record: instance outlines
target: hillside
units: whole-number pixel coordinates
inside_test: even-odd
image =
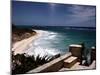
[[[14,43],[18,41],[20,41],[24,39],[28,38],[36,34],[36,32],[30,29],[26,28],[19,28],[13,24],[12,25],[12,43]]]

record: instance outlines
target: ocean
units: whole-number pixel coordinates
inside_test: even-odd
[[[38,32],[38,31],[42,32],[42,35],[37,39],[33,41],[32,41],[31,45],[26,48],[25,52],[31,55],[34,54],[35,56],[39,55],[42,56],[49,55],[47,56],[52,56],[57,54],[61,54],[62,55],[68,52],[69,52],[69,45],[74,44],[79,44],[84,43],[86,48],[86,51],[84,52],[90,53],[91,49],[92,46],[96,46],[96,28],[90,27],[75,27],[59,26],[34,26],[32,27],[28,27],[30,28]],[[27,26],[26,28],[28,28]]]

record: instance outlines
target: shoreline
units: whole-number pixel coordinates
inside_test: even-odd
[[[39,37],[41,34],[41,32],[36,30],[33,31],[36,31],[36,34],[30,37],[17,42],[13,44],[12,51],[14,51],[15,56],[16,54],[20,54],[24,53],[26,48],[30,45],[32,41],[36,40],[38,37],[39,39]]]

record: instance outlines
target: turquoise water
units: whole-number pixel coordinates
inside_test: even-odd
[[[78,28],[72,29],[74,28],[59,27],[37,27],[39,28],[35,27],[37,28],[34,27],[34,30],[35,28],[38,33],[38,31],[42,33],[42,34],[39,38],[32,42],[32,46],[28,47],[27,53],[32,54],[38,55],[38,54],[42,56],[47,55],[54,55],[59,54],[57,53],[63,54],[67,53],[69,50],[69,45],[74,44],[81,44],[83,41],[85,44],[86,48],[90,49],[88,51],[89,53],[89,51],[92,46],[96,46],[96,33],[95,29],[93,29],[87,28],[89,29],[83,28]]]

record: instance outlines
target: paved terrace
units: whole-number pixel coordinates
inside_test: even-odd
[[[80,62],[78,62],[75,64],[70,68],[64,68],[64,67],[59,70],[59,71],[63,71],[76,70],[87,70],[92,69],[96,69],[96,61],[92,61],[94,62],[89,66],[80,65]]]
[[[39,67],[28,72],[27,71],[28,75],[30,73],[35,73],[48,72],[58,72],[59,70],[59,72],[63,71],[76,70],[84,70],[95,69],[96,67],[96,63],[94,60],[93,63],[89,66],[84,66],[79,64],[81,63],[77,61],[74,65],[71,66],[73,67],[68,68],[64,67],[64,60],[70,58],[73,60],[73,58],[71,58],[72,54],[70,53],[69,53],[65,55],[55,59],[55,60],[52,61]]]
[[[26,73],[34,73],[49,72],[53,72],[62,71],[77,70],[82,70],[95,69],[96,67],[96,62],[94,58],[92,63],[93,64],[91,64],[88,66],[80,65],[79,58],[80,60],[80,54],[81,56],[80,52],[81,54],[81,46],[75,45],[70,45],[69,48],[69,53],[66,53],[66,54],[59,57],[53,60],[48,63],[45,64],[41,66],[36,68],[37,69],[34,69]]]

